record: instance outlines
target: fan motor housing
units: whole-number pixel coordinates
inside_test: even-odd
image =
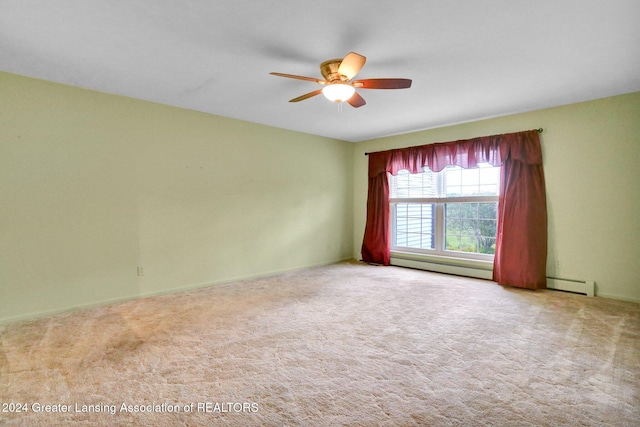
[[[320,71],[322,75],[328,83],[343,82],[347,81],[347,77],[339,73],[338,70],[343,59],[339,58],[337,59],[333,59],[323,62],[320,66]]]

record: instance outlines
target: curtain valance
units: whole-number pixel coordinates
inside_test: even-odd
[[[388,172],[395,176],[399,170],[406,169],[411,173],[420,173],[426,165],[434,172],[439,172],[447,166],[456,165],[465,168],[474,168],[479,163],[488,163],[494,166],[502,166],[503,159],[510,158],[529,164],[542,164],[542,156],[539,143],[538,130],[508,134],[479,137],[471,139],[436,143],[377,152],[369,153],[369,177]]]

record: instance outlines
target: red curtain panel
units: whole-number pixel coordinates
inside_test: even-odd
[[[458,141],[438,143],[379,152],[369,154],[367,218],[362,248],[362,257],[365,262],[390,265],[389,206],[389,195],[388,174],[396,175],[399,170],[406,169],[411,173],[420,173],[425,166],[437,172],[450,165],[455,165],[465,168],[476,168],[478,163],[488,163],[494,166],[501,166],[501,172],[496,249],[494,259],[493,280],[502,285],[536,289],[546,288],[547,228],[546,194],[540,142],[537,129],[523,132],[481,137]]]

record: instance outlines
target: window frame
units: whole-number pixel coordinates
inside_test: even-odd
[[[499,199],[499,195],[477,195],[473,196],[445,197],[433,197],[389,198],[390,214],[389,230],[390,236],[390,248],[392,253],[422,255],[432,257],[439,259],[448,258],[463,260],[493,262],[494,258],[494,254],[486,254],[470,252],[447,250],[445,243],[445,233],[446,229],[445,216],[445,204],[451,204],[474,203],[497,203]],[[398,204],[414,204],[418,205],[431,204],[435,205],[434,232],[434,249],[427,249],[402,246],[397,245],[397,236],[395,228],[397,221],[397,210],[396,208]],[[442,190],[443,180],[442,178],[438,178],[435,184]]]

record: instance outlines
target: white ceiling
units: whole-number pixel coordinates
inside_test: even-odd
[[[533,110],[640,90],[640,0],[402,0],[396,1],[336,0],[0,0],[0,69],[4,71],[175,106],[354,142],[378,137]],[[270,76],[273,71],[320,78],[319,63],[345,55],[352,50],[368,58],[357,78],[395,77],[413,79],[412,88],[399,90],[358,90],[368,103],[357,110],[344,103],[342,110],[320,95],[296,104],[287,100],[319,88],[316,83]]]

